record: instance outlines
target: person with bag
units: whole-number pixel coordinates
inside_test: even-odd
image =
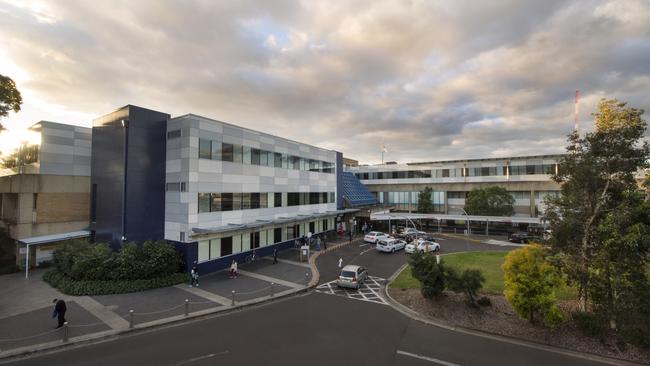
[[[234,259],[231,263],[230,270],[230,278],[236,278],[237,276],[237,263]]]
[[[199,275],[198,270],[195,265],[193,267],[190,273],[190,283],[189,287],[192,287],[192,285],[199,287]]]

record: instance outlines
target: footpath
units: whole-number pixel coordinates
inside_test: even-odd
[[[230,280],[227,269],[200,277],[199,286],[191,287],[185,284],[133,293],[92,296],[69,296],[61,293],[43,281],[42,276],[48,270],[37,270],[30,272],[30,279],[25,279],[23,273],[0,276],[0,361],[44,350],[57,348],[76,343],[94,341],[124,333],[184,320],[209,314],[237,309],[302,292],[318,284],[319,273],[314,263],[320,254],[348,244],[349,240],[341,239],[328,243],[328,249],[319,251],[311,250],[309,260],[301,262],[299,249],[288,249],[278,253],[278,263],[273,263],[272,258],[265,257],[251,263],[239,265],[239,277]],[[56,329],[57,322],[53,315],[53,298],[64,299],[67,305],[66,319],[68,326]]]

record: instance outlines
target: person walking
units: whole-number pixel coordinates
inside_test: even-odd
[[[278,263],[277,254],[277,248],[274,248],[273,253],[273,264],[277,264]]]
[[[231,263],[230,270],[230,278],[236,278],[237,276],[237,263],[234,259]]]
[[[351,229],[349,232],[349,241],[352,242],[353,238],[353,233]]]
[[[338,262],[338,268],[341,269],[342,267],[343,260],[342,257],[341,257]]]
[[[58,326],[55,328],[59,328],[63,326],[66,321],[65,318],[65,314],[67,310],[66,304],[64,300],[55,298],[52,302],[56,304],[55,305],[52,318],[57,317],[58,319]]]
[[[198,270],[196,266],[193,266],[190,273],[190,283],[189,287],[192,287],[193,285],[197,287],[199,287],[199,283],[198,278],[199,280],[199,275]]]
[[[327,240],[326,236],[323,236],[322,241],[322,245],[323,243],[324,250],[327,250],[326,238]]]

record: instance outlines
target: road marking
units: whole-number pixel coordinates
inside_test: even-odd
[[[368,249],[361,252],[359,255],[362,255],[374,249],[374,247],[373,249],[372,247]]]
[[[460,366],[460,365],[453,363],[425,356],[399,350],[398,349],[396,353],[401,355],[419,359],[427,361],[446,366]]]
[[[291,260],[284,259],[278,258],[278,262],[292,265],[299,266],[312,269],[308,263],[304,263]],[[270,261],[274,261],[272,257],[263,257],[266,259]]]
[[[224,351],[216,354],[209,354],[182,361],[173,365],[174,366],[178,366],[183,365],[202,360],[214,357],[214,356],[227,354],[228,352],[229,351]]]
[[[246,271],[242,270],[238,270],[239,273],[244,275],[265,281],[281,285],[292,288],[299,289],[304,288],[305,286],[292,282],[272,277],[267,276],[260,274]]]
[[[231,299],[226,298],[196,287],[191,287],[191,288],[184,284],[180,284],[173,287],[177,288],[193,294],[200,297],[207,299],[221,305],[227,306],[231,306]]]
[[[368,245],[371,243],[366,243],[359,245],[359,247],[363,247]]]
[[[106,324],[111,328],[116,330],[127,329],[129,325],[127,321],[115,313],[112,309],[101,304],[89,296],[82,296],[74,299],[74,301],[86,310]]]
[[[379,277],[369,276],[367,281],[363,283],[359,289],[338,288],[336,280],[320,285],[316,288],[316,292],[332,295],[346,297],[352,299],[376,303],[378,304],[389,305],[381,295],[381,287],[385,280]]]

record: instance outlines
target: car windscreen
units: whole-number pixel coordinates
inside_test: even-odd
[[[351,271],[342,271],[341,273],[341,277],[349,277],[353,278],[356,277],[355,274],[355,272]]]

